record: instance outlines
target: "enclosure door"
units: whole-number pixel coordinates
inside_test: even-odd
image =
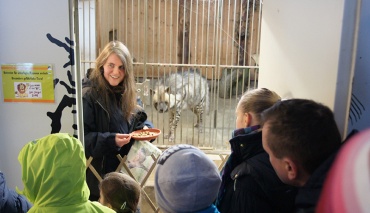
[[[182,143],[192,144],[207,149],[229,150],[228,141],[235,126],[235,109],[238,98],[247,89],[257,87],[261,7],[262,3],[257,0],[227,0],[223,1],[213,0],[134,0],[100,1],[86,1],[79,1],[79,16],[81,55],[81,76],[85,75],[86,69],[94,67],[94,60],[105,44],[112,40],[122,41],[128,48],[133,56],[138,96],[144,102],[144,107],[155,127],[161,129],[163,133],[156,141],[157,145],[168,145]],[[149,90],[155,88],[159,81],[164,81],[170,75],[180,71],[181,75],[191,69],[199,71],[202,77],[208,81],[210,108],[204,117],[202,134],[195,126],[197,117],[191,108],[182,110],[176,132],[174,142],[169,142],[164,136],[169,130],[170,113],[159,113],[152,105],[152,97]]]

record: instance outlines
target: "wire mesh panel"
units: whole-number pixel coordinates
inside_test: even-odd
[[[235,126],[235,107],[241,94],[251,88],[257,87],[258,77],[258,66],[260,22],[262,3],[258,0],[121,0],[99,1],[79,0],[80,55],[82,64],[81,75],[84,75],[88,68],[93,68],[95,58],[106,43],[112,40],[120,40],[127,46],[133,56],[138,95],[150,119],[163,133],[156,140],[155,144],[165,146],[182,143],[191,144],[207,150],[229,150],[228,141]],[[199,127],[194,127],[197,121],[196,107],[184,107],[178,117],[178,121],[173,140],[164,137],[171,129],[171,113],[167,111],[162,113],[155,107],[152,90],[176,73],[183,77],[190,70],[196,70],[199,74],[197,81],[201,78],[205,78],[208,85],[209,110],[203,115],[202,132]],[[201,96],[203,87],[199,84],[191,88],[187,87],[186,92],[192,91]],[[184,92],[177,95],[175,101],[180,101],[186,99]],[[177,84],[167,91],[174,91]],[[187,102],[187,106],[193,105]]]

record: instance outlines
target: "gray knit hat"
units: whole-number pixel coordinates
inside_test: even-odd
[[[221,182],[221,178],[216,165],[206,154],[197,148],[191,145],[179,144],[171,147],[164,151],[158,159],[155,177],[155,192],[156,200],[162,212],[192,212],[204,209],[210,206],[216,198]]]

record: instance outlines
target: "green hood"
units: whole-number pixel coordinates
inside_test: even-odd
[[[77,209],[86,209],[86,205],[93,204],[96,208],[96,204],[92,203],[88,199],[90,193],[85,180],[86,168],[86,161],[82,144],[79,140],[65,133],[58,133],[49,135],[40,139],[32,141],[25,145],[19,153],[18,159],[22,167],[22,179],[24,186],[24,190],[19,192],[27,197],[34,205],[33,209],[37,212],[46,212],[47,209],[54,208],[58,208],[58,212],[63,212],[62,209],[66,210],[77,207]]]

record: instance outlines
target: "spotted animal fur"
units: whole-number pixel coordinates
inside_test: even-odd
[[[151,92],[152,96],[152,104],[157,111],[161,113],[170,112],[169,121],[169,132],[164,137],[169,139],[169,141],[174,141],[176,128],[180,119],[182,110],[189,109],[197,116],[197,122],[194,126],[198,128],[198,132],[203,132],[203,116],[209,112],[209,88],[207,80],[196,71],[190,70],[190,71],[174,73],[170,75],[159,83],[155,87]]]

